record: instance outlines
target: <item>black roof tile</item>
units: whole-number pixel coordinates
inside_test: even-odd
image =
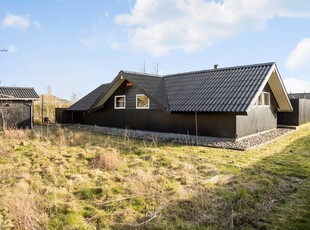
[[[125,71],[121,71],[121,74],[129,81],[135,83],[135,85],[148,94],[156,100],[164,107],[167,109],[169,108],[166,93],[166,91],[163,78],[157,75],[145,74],[133,72]]]
[[[35,88],[21,87],[0,87],[0,100],[8,100],[6,99],[15,100],[36,100],[40,97],[39,96],[34,89]]]
[[[228,112],[245,113],[257,92],[266,78],[268,73],[275,64],[274,62],[267,63],[241,66],[214,69],[182,73],[162,76],[126,71],[121,71],[113,82],[122,76],[159,103],[169,112]],[[88,110],[93,106],[98,98],[103,96],[109,89],[105,90],[108,84],[99,87],[76,103],[67,110],[77,110],[84,111]]]
[[[170,75],[164,76],[165,85],[168,98],[169,106],[171,112],[245,112],[254,96],[265,79],[267,74],[273,65],[275,63],[267,63],[261,64],[207,70],[184,73]]]
[[[102,84],[94,90],[82,98],[74,104],[68,108],[67,107],[67,111],[88,111],[94,103],[99,96],[104,93],[104,92],[109,85],[110,84]]]

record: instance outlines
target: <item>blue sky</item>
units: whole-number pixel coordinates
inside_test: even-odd
[[[0,0],[0,49],[8,49],[8,52],[0,52],[0,76],[1,86],[23,86],[34,87],[38,93],[45,93],[50,85],[54,95],[68,99],[76,92],[80,98],[101,84],[112,81],[120,70],[143,71],[145,62],[146,72],[155,73],[158,65],[159,74],[166,74],[212,68],[215,63],[222,67],[276,61],[288,92],[310,92],[310,0],[262,0],[258,1],[242,0],[135,0],[19,0]]]

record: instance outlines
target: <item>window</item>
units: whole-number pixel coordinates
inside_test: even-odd
[[[143,94],[137,94],[136,97],[136,108],[139,109],[149,109],[149,98]]]
[[[270,93],[264,92],[264,105],[266,106],[270,106]]]
[[[263,94],[261,93],[258,99],[258,106],[263,106]]]
[[[265,107],[270,107],[270,93],[266,92],[262,92],[259,96],[258,100],[255,102],[254,106]]]
[[[119,96],[115,96],[114,107],[116,109],[125,109],[126,105],[126,99],[125,95],[121,95]]]

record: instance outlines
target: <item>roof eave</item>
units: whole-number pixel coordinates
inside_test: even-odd
[[[110,98],[115,91],[122,83],[124,81],[121,76],[122,76],[123,71],[120,71],[118,74],[106,89],[98,98],[93,104],[90,108],[89,111],[94,111],[98,109],[98,107],[103,107],[104,103]],[[123,81],[119,82],[117,88],[115,84],[120,80],[122,80]]]
[[[293,111],[293,109],[289,99],[284,85],[276,65],[276,63],[273,63],[264,80],[255,95],[252,99],[247,109],[246,110],[247,112],[252,108],[263,89],[266,85],[268,83],[275,98],[279,106],[278,111],[289,111],[289,112]]]

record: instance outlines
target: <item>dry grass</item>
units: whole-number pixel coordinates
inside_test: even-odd
[[[97,168],[103,170],[116,170],[123,166],[123,161],[119,153],[116,149],[112,148],[107,148],[102,151],[103,150],[99,150],[99,152],[97,152],[95,157],[91,160],[90,164],[93,168]]]
[[[14,139],[27,140],[31,137],[32,133],[32,131],[28,129],[23,130],[15,129],[5,129],[7,130],[3,131],[3,136],[8,139]]]
[[[5,206],[10,214],[16,229],[43,229],[47,227],[48,221],[48,215],[46,212],[44,205],[44,201],[41,194],[32,189],[26,181],[21,181],[14,186],[7,188],[1,192],[5,193],[1,198],[0,202],[2,206]]]
[[[308,200],[310,188],[310,164],[309,159],[310,125],[276,142],[256,150],[241,152],[228,150],[157,143],[157,141],[140,141],[57,128],[15,131],[11,130],[0,135],[0,228],[23,229],[134,229],[138,228],[153,229],[250,229],[256,228],[269,229],[279,229],[289,226],[300,230],[308,224],[307,220],[310,204]]]

